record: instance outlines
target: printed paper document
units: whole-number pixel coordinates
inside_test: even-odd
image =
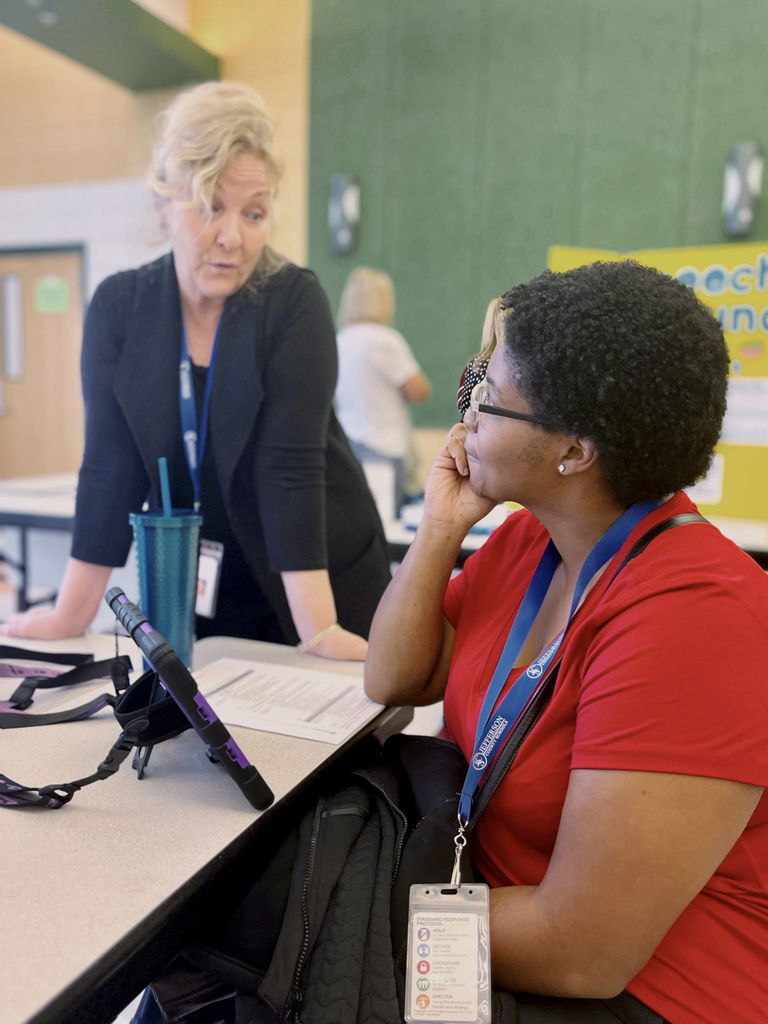
[[[336,745],[343,742],[375,717],[383,707],[365,697],[361,679],[323,671],[226,658],[222,658],[195,672],[195,678],[201,691],[225,724],[314,740]]]

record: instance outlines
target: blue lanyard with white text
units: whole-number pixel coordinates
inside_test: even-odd
[[[213,375],[221,321],[217,325],[209,365],[207,371],[200,418],[199,431],[195,401],[191,361],[189,357],[184,326],[182,320],[179,373],[179,402],[183,445],[194,492],[194,509],[200,510],[200,474],[206,443],[210,403],[213,383]]]
[[[505,738],[514,727],[558,650],[568,625],[581,600],[584,590],[596,572],[618,552],[635,526],[661,503],[655,500],[632,505],[595,544],[582,565],[577,578],[566,626],[539,657],[534,660],[515,682],[494,714],[493,708],[505,684],[545,598],[560,557],[551,539],[542,555],[513,622],[481,707],[477,724],[473,755],[469,765],[460,796],[458,814],[462,825],[469,820],[473,797],[481,777]]]

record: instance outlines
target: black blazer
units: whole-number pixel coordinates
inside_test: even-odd
[[[288,264],[253,291],[247,286],[227,301],[222,318],[212,394],[208,437],[228,518],[250,568],[277,615],[289,643],[297,640],[279,572],[328,568],[341,625],[366,636],[376,606],[389,578],[387,549],[381,523],[361,469],[338,424],[331,403],[336,380],[336,344],[332,316],[324,293],[312,272]],[[178,374],[181,317],[179,291],[171,253],[150,264],[109,278],[98,287],[86,315],[81,363],[85,409],[85,449],[78,487],[72,557],[103,565],[124,565],[132,539],[127,515],[147,502],[160,508],[157,459],[167,456],[174,507],[192,507],[192,488],[182,446],[178,400]]]

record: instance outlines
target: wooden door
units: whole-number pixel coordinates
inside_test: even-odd
[[[0,478],[72,471],[79,468],[83,449],[83,412],[79,368],[83,316],[82,261],[80,252],[52,252],[46,253],[0,255],[1,344],[0,373]]]

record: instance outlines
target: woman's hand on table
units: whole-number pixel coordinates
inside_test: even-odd
[[[32,609],[28,611],[15,614],[4,623],[0,624],[0,634],[10,636],[34,639],[52,640],[61,639],[82,634],[83,630],[74,627],[63,619],[60,613],[55,609]]]
[[[335,602],[327,570],[300,570],[281,573],[290,610],[300,639],[311,646],[307,648],[307,653],[320,657],[340,660],[365,661],[368,643],[364,638],[338,626]],[[319,642],[312,642],[317,637]]]
[[[108,582],[111,568],[70,558],[61,583],[56,605],[53,609],[35,609],[14,615],[0,626],[0,634],[37,639],[54,640],[83,635],[94,619]]]
[[[463,443],[470,430],[461,422],[452,428],[434,462],[427,481],[424,503],[424,517],[433,521],[460,528],[465,532],[486,515],[495,507],[496,501],[477,494],[472,487],[467,453]]]
[[[340,627],[332,632],[318,644],[307,651],[307,653],[324,658],[351,661],[364,661],[367,654],[368,642],[362,637]]]

